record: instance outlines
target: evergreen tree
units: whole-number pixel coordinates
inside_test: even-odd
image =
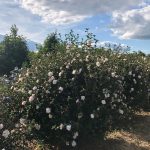
[[[9,35],[6,35],[2,43],[1,42],[0,51],[0,74],[7,74],[17,66],[17,67],[21,67],[23,63],[24,62],[28,60],[28,50],[27,45],[25,40],[22,36],[18,35],[18,27],[17,29],[16,25],[13,25],[10,30],[11,31]]]
[[[58,45],[60,44],[59,39],[57,35],[57,33],[52,33],[48,35],[44,42],[43,46],[39,45],[38,48],[40,53],[46,53],[50,52],[55,51],[58,49]]]

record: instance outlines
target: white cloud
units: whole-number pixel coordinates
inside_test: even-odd
[[[44,22],[46,22],[57,25],[68,24],[77,22],[81,21],[86,18],[94,15],[107,12],[111,12],[115,10],[123,10],[128,8],[132,6],[135,6],[139,4],[140,0],[115,0],[116,1],[108,0],[85,0],[87,1],[81,0],[18,0],[21,6],[22,7],[30,11],[34,14],[38,15],[42,18]]]
[[[150,5],[142,5],[142,8],[135,9],[129,10],[123,13],[121,11],[117,11],[113,13],[112,18],[113,16],[113,23],[111,27],[111,29],[113,33],[121,38],[126,39],[150,39]]]
[[[48,32],[49,31],[53,29],[51,26],[47,26],[47,25],[42,23],[40,17],[36,16],[32,14],[26,10],[23,9],[19,7],[19,5],[17,1],[5,0],[4,2],[0,1],[0,24],[1,22],[0,29],[0,34],[2,34],[4,35],[9,32],[11,25],[16,24],[19,29],[19,34],[21,34],[28,38],[33,40],[37,42],[42,42]]]
[[[105,13],[113,14],[113,24],[111,28],[114,34],[122,38],[137,38],[141,39],[150,38],[150,26],[149,28],[150,20],[150,9],[149,0],[113,0],[115,1],[109,0],[4,0],[2,1],[0,0],[0,23],[1,21],[0,30],[0,34],[8,33],[9,29],[12,24],[16,24],[19,28],[20,33],[24,35],[29,38],[38,42],[43,41],[43,40],[49,32],[55,31],[55,28],[59,28],[59,32],[65,32],[71,28],[76,27],[80,30],[81,24],[77,27],[75,23],[83,20],[86,18],[94,16]],[[101,30],[105,30],[101,27],[100,29],[97,27],[92,29],[96,33]],[[100,24],[93,24],[96,22],[92,22],[90,24],[93,28],[93,26],[97,26]],[[104,24],[108,22],[104,18]],[[139,9],[132,9],[137,7]],[[59,26],[61,25],[67,25],[65,26]]]
[[[107,49],[112,48],[110,49],[117,50],[121,50],[125,51],[130,50],[130,47],[128,45],[124,44],[122,44],[110,41],[100,41],[97,43],[97,47],[103,47]]]

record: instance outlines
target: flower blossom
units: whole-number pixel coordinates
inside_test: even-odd
[[[81,96],[81,100],[85,101],[83,100],[85,100],[85,96]]]
[[[103,100],[100,102],[104,105],[107,103],[105,102],[107,101]]]
[[[94,114],[91,114],[90,116],[93,120],[95,116],[94,115]]]
[[[70,131],[71,129],[71,125],[67,125],[66,128],[66,130]]]
[[[30,102],[34,101],[35,97],[35,94],[31,94],[33,95],[29,97],[29,102]]]
[[[119,112],[120,114],[124,114],[124,111],[121,109],[119,109]]]
[[[0,124],[0,130],[3,129],[4,125],[2,124]]]
[[[47,114],[51,113],[51,108],[46,108],[46,112]]]
[[[75,147],[77,145],[76,141],[73,140],[72,143],[72,147]]]
[[[96,66],[99,67],[100,67],[100,62],[96,62]]]
[[[10,134],[9,130],[4,130],[2,134],[3,137],[8,138],[8,137]]]
[[[53,76],[53,72],[48,72],[48,76],[50,77]]]
[[[59,87],[59,91],[62,92],[63,91],[63,87]]]

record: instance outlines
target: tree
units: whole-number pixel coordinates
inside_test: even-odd
[[[60,42],[59,43],[59,39],[56,32],[54,33],[52,33],[48,35],[44,42],[44,43],[42,47],[40,44],[38,48],[40,53],[46,53],[50,52],[55,51],[58,49],[58,46]]]
[[[0,74],[7,74],[17,66],[17,67],[21,67],[23,63],[24,62],[28,60],[28,50],[27,46],[26,41],[23,36],[18,35],[18,27],[17,29],[16,25],[12,25],[11,29],[9,30],[11,31],[9,35],[5,35],[5,37],[2,43],[1,42],[0,51]]]

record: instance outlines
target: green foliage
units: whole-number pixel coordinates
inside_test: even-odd
[[[0,74],[7,74],[17,66],[17,67],[21,67],[23,62],[27,61],[28,60],[27,56],[28,54],[28,50],[25,39],[17,34],[18,30],[16,26],[14,24],[11,28],[11,32],[10,35],[6,35],[3,42],[0,45]]]
[[[57,33],[52,33],[48,35],[44,42],[43,46],[41,45],[38,46],[38,49],[40,53],[46,53],[58,50],[59,40]]]
[[[24,141],[35,139],[52,144],[60,145],[66,146],[62,149],[69,149],[65,147],[75,147],[78,142],[83,138],[94,136],[104,138],[105,133],[114,129],[118,129],[121,125],[125,124],[125,121],[132,119],[133,112],[141,109],[148,102],[148,91],[150,88],[150,58],[142,54],[130,53],[132,54],[118,52],[110,50],[100,49],[93,47],[89,41],[94,40],[92,34],[88,33],[87,39],[81,42],[82,47],[79,48],[76,41],[76,36],[67,36],[68,41],[64,42],[66,45],[66,49],[62,49],[59,51],[38,55],[31,54],[32,60],[29,68],[25,68],[21,70],[16,79],[9,90],[2,99],[2,103],[8,102],[3,106],[6,108],[3,114],[3,118],[0,123],[5,125],[0,132],[0,148],[9,148],[10,145],[15,147],[18,147],[19,138]],[[4,131],[8,134],[3,135]],[[9,135],[10,131],[14,131]],[[6,117],[8,121],[6,123]]]

